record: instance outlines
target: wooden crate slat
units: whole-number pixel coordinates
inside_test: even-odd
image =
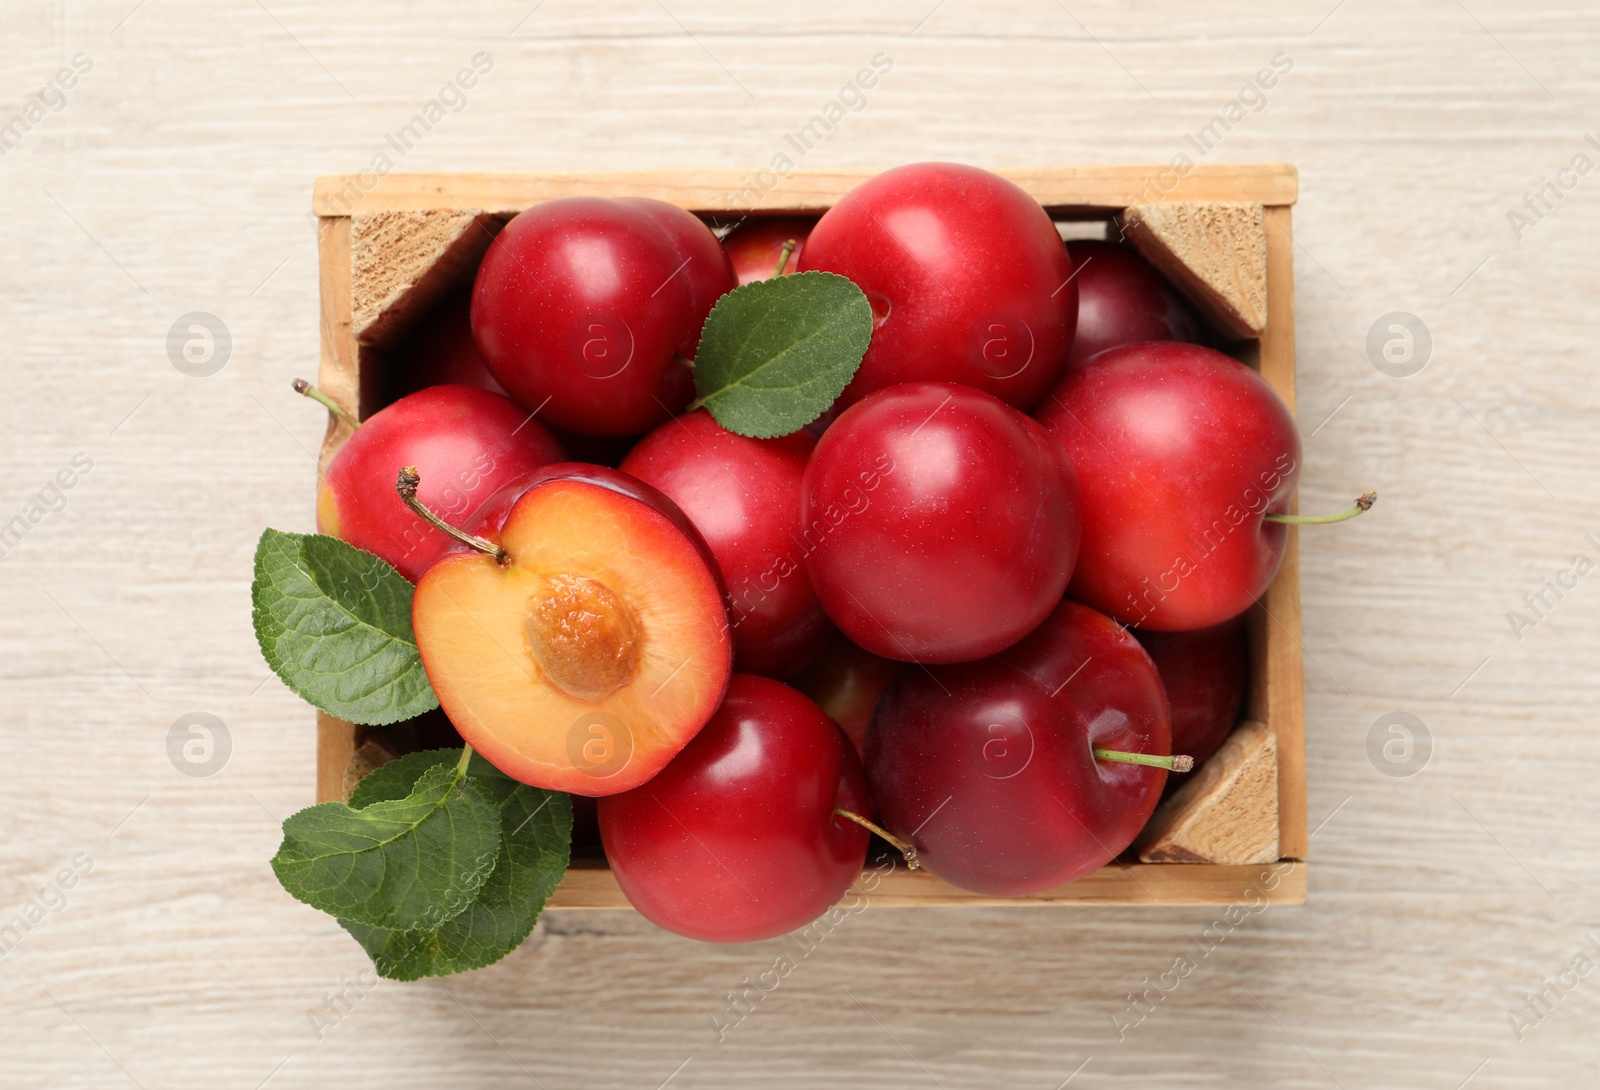
[[[360,344],[391,346],[416,319],[457,281],[471,278],[495,234],[500,221],[477,210],[432,209],[411,211],[359,212],[351,217],[350,286],[353,334]]]
[[[949,907],[1142,906],[1303,904],[1306,896],[1306,865],[1296,860],[1272,863],[1239,865],[1189,864],[1113,864],[1072,883],[1026,898],[996,898],[961,890],[923,871],[909,872],[899,867],[881,877],[867,896],[873,907]],[[631,909],[610,870],[592,861],[580,860],[575,863],[549,902],[548,909]]]
[[[1256,719],[1242,721],[1204,765],[1183,780],[1176,791],[1159,805],[1134,844],[1141,861],[1148,863],[1199,863],[1244,864],[1269,862],[1280,859],[1276,735]]]
[[[1184,201],[1139,205],[1125,209],[1118,218],[1124,237],[1159,271],[1193,301],[1208,320],[1231,339],[1260,337],[1267,321],[1266,246],[1263,206],[1253,202]]]
[[[317,384],[324,393],[351,412],[360,414],[359,356],[351,322],[350,221],[347,217],[320,218],[318,227],[321,348]],[[356,747],[354,726],[319,710],[317,714],[317,801],[342,798],[344,772]],[[353,431],[330,412],[328,428],[320,451],[317,478],[319,486],[321,477],[333,455]]]
[[[1266,723],[1276,734],[1279,759],[1279,799],[1280,851],[1286,858],[1305,859],[1308,851],[1299,561],[1299,528],[1290,525],[1282,566],[1255,613],[1266,615],[1265,637],[1261,641],[1262,702],[1250,709],[1252,716]],[[1259,370],[1293,411],[1295,407],[1295,352],[1293,299],[1293,247],[1291,211],[1288,207],[1266,208],[1268,263],[1268,324],[1259,342]],[[1257,668],[1253,651],[1251,669]]]
[[[853,187],[879,170],[796,171],[784,176],[737,170],[661,170],[653,171],[578,171],[511,173],[344,174],[319,177],[314,185],[313,208],[320,216],[346,216],[355,212],[475,209],[502,215],[514,214],[538,202],[567,196],[654,197],[703,213],[823,212]],[[1016,182],[1046,207],[1114,212],[1133,205],[1170,201],[1249,201],[1273,205],[1293,204],[1298,195],[1297,170],[1290,164],[1191,165],[1185,173],[1171,166],[998,167],[994,171]]]

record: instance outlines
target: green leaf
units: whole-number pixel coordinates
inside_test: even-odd
[[[284,821],[284,840],[271,865],[285,889],[299,900],[336,916],[375,926],[403,929],[432,928],[464,911],[490,876],[498,858],[500,820],[494,796],[461,768],[439,763],[423,771],[404,797],[373,802],[359,810],[338,802],[323,803],[300,811]]]
[[[567,867],[570,854],[572,810],[568,795],[529,787],[514,781],[474,754],[470,773],[494,798],[500,814],[501,842],[498,863],[473,902],[459,915],[435,928],[403,931],[370,926],[343,919],[339,923],[361,943],[373,960],[380,976],[407,981],[477,969],[499,961],[526,938]],[[436,751],[432,754],[413,754],[385,764],[362,780],[351,800],[375,800],[402,795],[429,759],[447,758],[457,751]]]
[[[412,585],[384,560],[330,536],[292,534],[267,528],[257,546],[252,594],[254,628],[265,660],[290,689],[317,708],[350,722],[367,725],[386,725],[414,717],[439,706],[418,654],[411,622]]]
[[[353,790],[347,802],[352,809],[361,810],[373,803],[403,799],[408,796],[423,773],[434,766],[445,765],[453,767],[459,762],[462,749],[458,748],[419,751],[406,754],[380,765],[362,778]],[[469,771],[469,777],[477,764],[485,763],[475,753]]]
[[[834,402],[856,372],[872,337],[872,309],[863,291],[848,279],[831,273],[805,272],[753,282],[724,295],[706,319],[694,364],[698,406],[704,406],[725,429],[750,437],[767,438],[790,434],[814,420]]]

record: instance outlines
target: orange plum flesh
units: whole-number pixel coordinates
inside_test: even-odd
[[[457,552],[430,567],[416,589],[412,618],[422,661],[443,708],[466,742],[503,772],[529,785],[598,797],[628,790],[651,778],[694,736],[720,705],[731,673],[732,649],[721,582],[702,544],[647,495],[621,492],[614,482],[581,479],[616,472],[586,467],[536,483],[511,507],[498,531],[484,534],[507,552],[504,564],[481,552]],[[647,489],[627,479],[622,488]]]

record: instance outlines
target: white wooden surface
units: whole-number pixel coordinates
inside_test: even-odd
[[[113,0],[0,6],[0,122],[79,51],[94,67],[0,163],[1,523],[81,451],[94,467],[0,564],[5,777],[0,782],[0,926],[79,852],[93,868],[0,962],[0,1084],[9,1087],[802,1087],[1565,1087],[1600,1079],[1600,974],[1581,977],[1519,1041],[1507,1013],[1571,962],[1600,921],[1599,574],[1588,575],[1518,641],[1505,614],[1600,539],[1595,342],[1600,173],[1581,176],[1518,241],[1506,214],[1581,153],[1598,117],[1600,13],[1591,7],[1491,0],[1208,5],[964,1],[753,5],[707,0],[404,2]],[[370,988],[319,1039],[308,1015],[367,962],[335,924],[282,894],[267,867],[280,819],[312,797],[312,716],[262,666],[248,626],[248,560],[261,527],[310,528],[313,458],[324,417],[289,391],[289,379],[314,370],[318,334],[309,187],[314,174],[362,167],[479,50],[494,68],[401,162],[406,169],[763,165],[878,52],[894,67],[803,161],[805,166],[880,165],[936,157],[981,163],[1147,162],[1171,158],[1279,52],[1294,65],[1205,159],[1295,161],[1302,170],[1296,246],[1301,410],[1308,450],[1302,509],[1334,509],[1368,486],[1383,497],[1365,520],[1303,536],[1306,684],[1313,865],[1309,905],[1251,915],[1202,957],[1211,909],[862,911],[803,959],[787,940],[735,948],[698,947],[621,913],[559,916],[503,965],[460,979]],[[1419,375],[1392,379],[1368,361],[1368,327],[1392,310],[1416,314],[1432,332],[1433,359]],[[220,374],[191,379],[168,362],[167,330],[192,310],[219,315],[234,343]],[[1393,710],[1420,716],[1435,748],[1412,778],[1383,776],[1366,752],[1369,727]],[[225,721],[233,753],[215,776],[184,776],[167,754],[168,728],[193,710]],[[786,950],[800,963],[721,1043],[710,1017]],[[1187,955],[1196,965],[1119,1041],[1125,998]]]

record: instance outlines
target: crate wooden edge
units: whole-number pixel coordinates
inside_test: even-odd
[[[1251,623],[1266,629],[1268,639],[1252,639],[1251,690],[1247,698],[1247,714],[1267,724],[1276,735],[1279,779],[1279,848],[1281,857],[1304,860],[1308,853],[1304,715],[1303,659],[1298,527],[1290,526],[1281,567],[1260,603],[1251,612]],[[1286,206],[1266,207],[1268,300],[1268,324],[1257,344],[1259,371],[1282,397],[1293,414],[1296,408],[1293,294],[1293,245],[1291,209]],[[1272,647],[1287,649],[1284,638],[1292,645],[1293,654],[1269,654]]]
[[[698,212],[734,215],[824,211],[855,185],[879,172],[875,169],[797,170],[783,176],[762,171],[665,169],[646,171],[607,170],[482,173],[363,173],[325,175],[314,180],[313,209],[318,216],[346,216],[356,212],[415,211],[439,208],[471,209],[499,215],[512,214],[540,201],[574,195],[655,197]],[[1298,172],[1291,163],[1254,164],[1034,166],[997,167],[993,170],[1019,184],[1047,208],[1117,210],[1134,205],[1170,201],[1249,201],[1264,205],[1292,205],[1298,198]]]
[[[1267,724],[1278,738],[1280,865],[1290,864],[1299,893],[1277,903],[1305,902],[1307,836],[1298,530],[1291,526],[1281,569],[1261,603],[1251,611],[1251,684],[1244,713]],[[1253,200],[1264,204],[1267,232],[1268,323],[1256,344],[1253,363],[1293,410],[1295,402],[1291,204],[1297,196],[1297,175],[1292,165],[1194,167],[1163,199]],[[523,199],[505,211],[581,190],[670,198],[704,194],[732,172],[618,172],[539,174],[391,175],[392,189],[373,188],[366,197],[382,192],[393,208],[437,207],[440,196],[470,198],[472,208],[492,210],[497,200]],[[319,386],[347,408],[361,414],[360,351],[351,322],[350,216],[324,213],[317,199],[321,320]],[[1233,904],[1230,885],[1238,868],[1212,864],[1138,864],[1131,867],[1109,866],[1065,888],[1014,902],[1020,904]],[[1051,207],[1113,211],[1129,202],[1110,187],[1148,179],[1155,166],[1001,170]],[[318,712],[317,801],[341,797],[343,774],[356,747],[356,727]],[[552,899],[551,908],[629,907],[607,869],[575,866]],[[892,903],[921,906],[1011,903],[961,892],[925,872],[896,872]],[[833,194],[828,203],[873,172],[797,172],[786,179],[814,194]],[[319,475],[350,431],[331,418],[319,461]],[[1170,897],[1152,897],[1131,876],[1148,872],[1144,886],[1168,891]],[[703,212],[726,210],[725,204],[701,208],[681,199],[674,202]],[[427,187],[459,178],[453,194]],[[1072,179],[1085,179],[1089,189],[1073,189]]]
[[[1288,859],[1262,864],[1228,865],[1170,863],[1110,865],[1069,884],[1026,897],[992,897],[959,889],[924,871],[909,872],[899,867],[877,878],[870,888],[862,887],[868,902],[875,907],[997,907],[1090,906],[1176,907],[1190,905],[1300,905],[1306,901],[1307,863]],[[564,910],[631,909],[612,872],[597,861],[577,860],[555,892],[547,908]]]

